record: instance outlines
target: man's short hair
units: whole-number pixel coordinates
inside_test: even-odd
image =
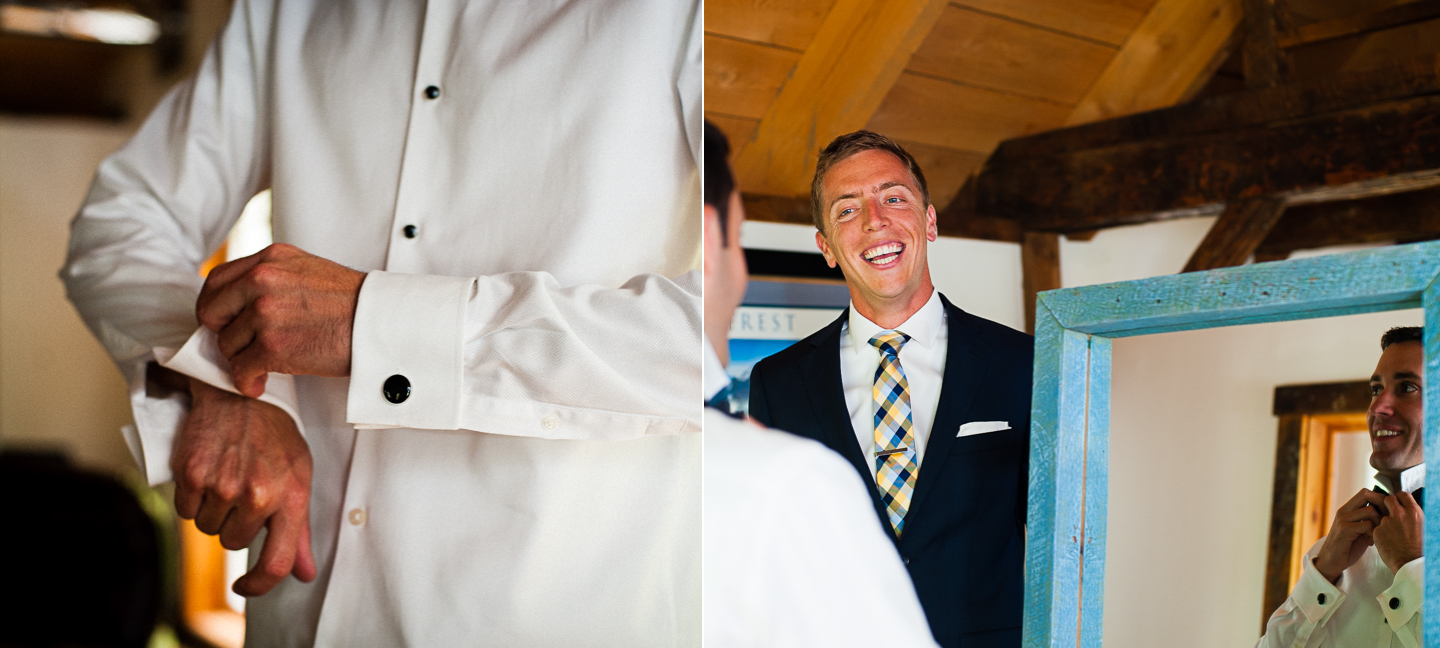
[[[1393,344],[1404,342],[1419,342],[1423,343],[1423,328],[1415,326],[1407,326],[1405,327],[1395,327],[1390,329],[1382,335],[1381,342],[1382,351],[1386,349]]]
[[[927,184],[923,173],[915,159],[901,146],[886,136],[865,130],[861,130],[837,137],[820,152],[811,188],[812,217],[817,230],[824,232],[824,214],[826,206],[822,204],[822,188],[824,176],[832,166],[854,155],[867,150],[883,150],[893,154],[902,161],[916,182],[922,199],[927,207],[930,203]]]
[[[715,209],[719,216],[722,248],[728,246],[728,208],[731,195],[736,187],[728,162],[729,148],[728,140],[720,130],[706,119],[704,125],[704,202]]]

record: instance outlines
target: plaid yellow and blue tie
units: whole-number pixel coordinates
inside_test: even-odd
[[[911,338],[899,331],[883,331],[868,341],[881,350],[882,356],[874,378],[872,396],[875,406],[874,420],[876,481],[897,537],[903,532],[904,518],[910,505],[918,470],[914,446],[910,396],[908,392],[908,383],[898,357],[901,348]]]

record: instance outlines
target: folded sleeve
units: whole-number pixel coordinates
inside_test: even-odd
[[[151,482],[165,481],[154,469],[169,462],[168,446],[159,447],[172,438],[185,413],[182,401],[150,398],[144,382],[153,347],[178,348],[197,327],[193,307],[203,281],[196,270],[220,245],[247,201],[268,184],[268,153],[264,105],[267,8],[243,0],[234,4],[229,21],[210,47],[196,76],[180,83],[158,105],[132,139],[102,163],[72,227],[66,262],[60,273],[68,295],[84,321],[128,378],[137,428],[125,436],[137,456],[142,456]]]
[[[1424,594],[1424,557],[1405,563],[1396,573],[1390,587],[1376,597],[1388,625],[1405,648],[1419,648],[1423,643],[1423,620],[1422,607]]]
[[[1342,589],[1331,583],[1314,567],[1313,560],[1323,542],[1323,538],[1305,555],[1303,573],[1283,605],[1272,614],[1267,622],[1265,633],[1257,644],[1257,648],[1290,648],[1310,645],[1310,639],[1319,629],[1323,628],[1331,616],[1341,605],[1346,595]]]
[[[550,439],[618,440],[699,431],[702,399],[701,275],[695,270],[674,280],[653,274],[639,275],[618,288],[586,285],[562,288],[547,272],[520,272],[470,278],[438,277],[376,271],[368,274],[359,296],[352,338],[352,368],[346,418],[358,428],[458,429]]]

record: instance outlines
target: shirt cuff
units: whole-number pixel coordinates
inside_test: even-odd
[[[463,339],[465,312],[475,279],[375,271],[368,274],[359,294],[352,334],[351,374],[347,404],[347,421],[358,428],[459,429],[463,372]]]
[[[1345,597],[1344,592],[1326,579],[1315,567],[1311,558],[1307,556],[1303,561],[1304,565],[1302,574],[1291,594],[1292,601],[1311,624],[1320,625],[1340,606]]]
[[[1423,603],[1424,557],[1407,562],[1395,573],[1391,587],[1379,594],[1377,599],[1390,627],[1396,629],[1404,627],[1421,608]]]
[[[178,350],[162,347],[153,348],[152,355],[131,364],[130,397],[135,424],[122,429],[127,444],[151,486],[173,480],[170,462],[174,441],[188,416],[188,400],[184,393],[173,393],[163,397],[153,397],[148,394],[146,368],[151,357],[164,367],[232,393],[239,394],[233,383],[228,362],[219,351],[215,333],[201,326]],[[267,376],[266,390],[258,400],[274,405],[291,417],[303,437],[305,431],[298,412],[298,400],[292,376],[272,372]]]

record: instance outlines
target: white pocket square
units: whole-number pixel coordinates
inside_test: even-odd
[[[960,426],[957,437],[962,437],[979,434],[1007,430],[1012,429],[1007,421],[981,421],[966,423]]]

